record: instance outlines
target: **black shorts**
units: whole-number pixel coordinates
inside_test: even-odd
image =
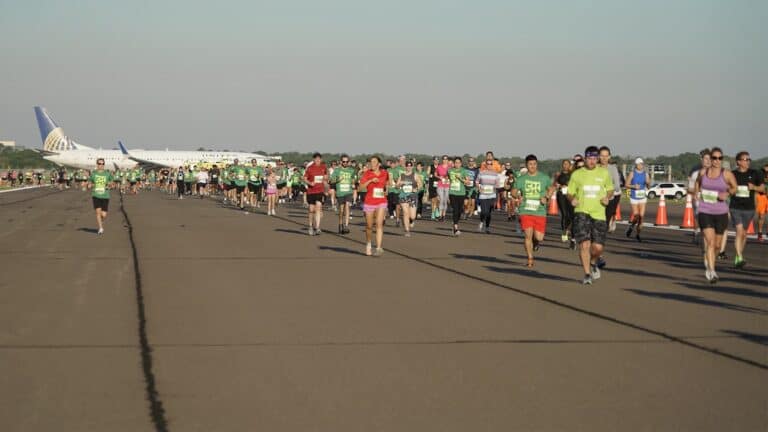
[[[611,199],[606,207],[606,219],[609,220],[615,217],[616,211],[621,199],[621,195],[616,195]]]
[[[109,199],[99,198],[96,197],[92,197],[93,207],[95,209],[100,209],[105,212],[109,211],[108,210],[109,204]]]
[[[337,203],[339,205],[343,205],[347,203],[352,203],[353,201],[353,194],[350,193],[345,195],[339,196],[336,197]]]
[[[261,190],[263,185],[259,184],[248,183],[248,188],[249,192],[254,193],[259,193]]]
[[[137,182],[135,181],[131,181],[130,184],[131,186],[135,186]]]
[[[604,245],[606,240],[607,232],[607,222],[603,220],[597,220],[584,213],[575,213],[572,230],[574,239],[577,243],[581,243],[585,241],[590,241],[594,243]]]
[[[214,185],[218,185],[218,182],[219,184],[218,178],[214,178],[210,180],[210,184]]]
[[[285,182],[280,182],[282,183],[277,183],[276,186],[278,189],[282,189],[286,187],[287,185],[287,183]]]
[[[428,197],[429,199],[433,199],[438,197],[437,190],[436,188],[431,187],[429,188],[428,189]]]
[[[728,224],[728,214],[715,215],[703,213],[698,213],[698,220],[699,226],[702,230],[707,228],[714,229],[717,235],[722,235],[727,228]]]
[[[237,194],[242,194],[245,190],[246,185],[241,186],[237,185],[234,185],[235,190],[236,188]]]
[[[468,190],[466,192],[466,198],[471,199],[476,199],[478,195],[478,194],[477,190],[473,188],[474,189]]]
[[[325,195],[322,193],[316,193],[314,194],[307,194],[307,203],[310,205],[319,204],[323,204]]]

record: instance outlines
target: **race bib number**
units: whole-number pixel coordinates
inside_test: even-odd
[[[238,180],[243,180],[245,179],[245,175],[243,174],[238,174],[237,177]]]
[[[638,199],[642,199],[646,198],[646,192],[644,189],[640,189],[635,191],[635,198]]]
[[[386,196],[384,192],[384,188],[373,188],[373,197],[378,199],[385,198]]]
[[[438,181],[434,181],[433,183],[433,187],[436,188],[438,187]]]
[[[461,182],[459,181],[454,181],[450,183],[450,190],[453,191],[457,192],[461,190]]]
[[[585,185],[583,188],[584,194],[584,198],[589,199],[593,199],[598,198],[598,195],[601,189],[601,186],[597,185]]]
[[[351,191],[351,185],[346,183],[340,183],[339,186],[339,192],[347,192]]]
[[[525,210],[530,211],[537,211],[539,208],[541,204],[540,200],[538,199],[527,198],[525,201],[525,207],[524,205]]]
[[[413,186],[410,184],[406,184],[402,185],[402,191],[407,194],[409,194],[413,192]]]
[[[749,191],[748,186],[744,185],[739,185],[738,187],[737,185],[737,190],[735,196],[739,198],[749,198],[750,194]]]
[[[98,186],[94,188],[95,192],[101,194],[105,193],[106,189],[104,186]]]
[[[481,185],[481,193],[485,195],[494,194],[495,190],[494,186],[492,185]]]
[[[568,192],[568,188],[567,186],[563,186],[561,189],[561,193],[564,195],[566,195]]]
[[[702,200],[706,203],[708,203],[712,204],[717,202],[718,200],[718,193],[719,192],[711,190],[703,189],[701,191]]]
[[[316,175],[318,176],[314,176],[314,182],[315,184],[322,183],[324,179],[324,176],[320,175]]]

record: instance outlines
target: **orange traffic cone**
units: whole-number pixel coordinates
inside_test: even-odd
[[[619,202],[617,205],[614,220],[616,221],[620,221],[622,220],[620,208],[621,204],[620,205],[620,199]]]
[[[750,235],[751,235],[755,234],[754,223],[754,222],[755,221],[751,220],[747,230],[747,234]]]
[[[559,213],[556,193],[553,193],[549,200],[548,215],[555,216],[557,216]]]
[[[655,224],[657,226],[667,226],[668,224],[666,204],[665,200],[664,191],[661,191],[661,196],[658,207]]]
[[[683,221],[679,228],[691,229],[694,228],[694,212],[692,204],[692,199],[690,194],[687,194],[686,199],[686,203],[683,217]]]

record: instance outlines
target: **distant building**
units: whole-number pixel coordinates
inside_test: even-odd
[[[0,141],[0,146],[5,147],[15,147],[16,145],[15,141]]]

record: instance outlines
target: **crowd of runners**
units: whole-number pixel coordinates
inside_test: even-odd
[[[274,216],[285,202],[302,203],[307,209],[307,234],[313,236],[320,235],[324,206],[337,213],[339,235],[348,235],[352,208],[361,209],[365,220],[365,254],[378,256],[383,253],[383,226],[389,218],[409,238],[417,220],[444,221],[449,215],[453,237],[461,236],[460,221],[476,217],[478,231],[490,234],[494,215],[500,215],[512,221],[523,236],[528,267],[533,267],[536,254],[544,240],[550,200],[555,200],[560,216],[561,240],[578,252],[584,276],[581,283],[590,284],[600,278],[607,235],[616,229],[615,214],[623,193],[628,193],[632,210],[625,236],[641,241],[650,177],[641,158],[637,158],[626,178],[611,160],[610,148],[590,146],[584,152],[562,162],[560,170],[551,176],[539,170],[537,156],[526,155],[524,168],[501,163],[490,150],[482,160],[448,156],[436,157],[428,164],[402,156],[384,161],[376,155],[360,163],[345,155],[327,165],[320,153],[315,153],[312,160],[298,166],[280,161],[274,166],[260,166],[254,161],[236,161],[228,166],[189,166],[145,172],[138,169],[114,173],[104,169],[103,159],[79,186],[91,189],[100,235],[107,214],[111,189],[118,189],[125,194],[135,194],[144,189],[157,188],[178,198],[216,196],[226,205],[251,213],[265,204],[267,215]],[[759,170],[751,169],[748,152],[739,152],[735,158],[737,168],[732,171],[722,168],[723,152],[718,148],[701,151],[701,164],[690,173],[689,191],[694,200],[697,215],[694,239],[702,244],[706,280],[717,283],[716,262],[725,259],[726,229],[730,222],[736,230],[734,267],[743,268],[747,229],[756,214],[760,242],[768,203],[763,179],[768,175],[768,164]]]

